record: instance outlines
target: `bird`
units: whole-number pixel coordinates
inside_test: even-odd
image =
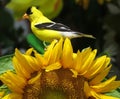
[[[94,36],[90,35],[75,31],[71,30],[70,27],[67,26],[61,23],[58,23],[53,21],[49,19],[45,16],[44,17],[43,13],[34,6],[32,6],[28,8],[23,16],[24,19],[28,19],[29,20],[31,25],[31,29],[34,35],[39,39],[45,42],[49,42],[49,43],[53,41],[54,40],[59,40],[61,38],[69,38],[69,39],[82,37],[95,38]]]

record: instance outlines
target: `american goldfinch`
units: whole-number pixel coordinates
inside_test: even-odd
[[[29,20],[31,23],[31,29],[36,36],[41,40],[46,42],[50,42],[54,40],[54,39],[58,40],[62,37],[64,38],[68,38],[72,39],[70,38],[84,37],[95,38],[91,35],[89,35],[78,32],[72,30],[67,26],[60,23],[57,23],[52,21],[43,15],[42,12],[35,7],[33,6],[34,7],[29,7],[23,17],[24,18],[30,19]]]

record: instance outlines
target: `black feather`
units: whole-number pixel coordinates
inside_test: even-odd
[[[56,23],[48,22],[46,23],[36,24],[35,27],[41,29],[47,29],[60,31],[67,32],[71,32],[72,30],[67,26],[60,23]]]
[[[31,8],[33,7],[29,7],[26,12],[26,14],[30,15],[31,14],[32,14]]]

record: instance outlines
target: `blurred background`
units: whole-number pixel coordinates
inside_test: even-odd
[[[105,54],[109,56],[112,60],[111,61],[113,65],[113,67],[111,71],[109,76],[116,74],[118,75],[118,79],[120,79],[120,0],[50,0],[0,0],[0,56],[6,55],[14,53],[14,49],[17,48],[23,51],[24,51],[30,47],[31,45],[29,41],[28,36],[32,33],[30,29],[30,25],[28,21],[27,20],[23,20],[22,17],[25,12],[27,8],[33,5],[39,7],[39,8],[44,14],[46,16],[52,20],[56,22],[59,22],[64,24],[68,26],[73,30],[88,34],[92,34],[97,39],[83,38],[71,39],[72,43],[75,53],[78,49],[82,50],[81,49],[91,46],[90,47],[98,49],[98,56],[101,55]]]

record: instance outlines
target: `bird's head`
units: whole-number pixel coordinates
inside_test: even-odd
[[[33,6],[31,7],[29,7],[26,11],[26,12],[23,16],[24,19],[27,19],[32,20],[38,18],[38,16],[41,17],[39,16],[43,16],[42,12],[35,7]]]

